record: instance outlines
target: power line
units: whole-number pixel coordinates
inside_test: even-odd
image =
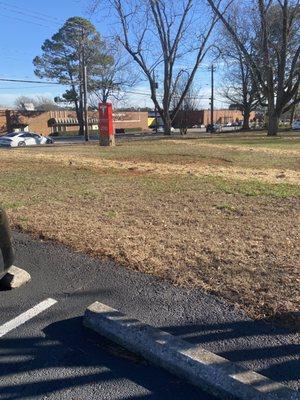
[[[15,22],[16,20],[27,24],[32,24],[42,27],[52,28],[50,26],[43,24],[37,23],[39,22],[31,21],[19,18],[14,16],[14,17],[8,15],[0,14],[0,16],[1,16],[5,18],[13,19]]]
[[[36,84],[43,85],[45,88],[45,85],[49,87],[55,85],[64,86],[72,84],[70,83],[80,84],[80,81],[71,82],[67,82],[67,81],[63,83],[55,82],[44,81],[21,79],[0,78],[0,82],[15,83]],[[121,90],[119,91],[115,89],[111,90],[114,92],[121,92],[125,94],[132,94],[151,97],[151,93],[150,92],[146,92],[131,90]],[[211,98],[210,97],[196,96],[192,96],[190,97],[186,97],[189,99],[200,100],[210,100]],[[14,87],[10,87],[12,88],[0,88],[2,90],[14,90],[25,89],[22,87],[18,88]],[[232,103],[228,101],[215,98],[215,101],[220,102],[226,104],[230,104]],[[162,98],[163,96],[162,94],[158,94],[157,97]],[[26,87],[28,88],[37,88],[41,86],[35,86],[33,87]]]
[[[71,82],[66,82],[62,83],[56,82],[44,81],[30,80],[16,79],[0,78],[0,82],[10,82],[15,83],[13,82],[22,83],[30,83],[39,84],[56,85],[67,85],[71,84]],[[73,83],[81,83],[78,81],[74,82],[72,82]]]
[[[35,23],[37,21],[33,21],[29,20],[31,19],[36,20],[37,19],[40,21],[45,21],[46,23],[54,25],[53,22],[43,17],[34,16],[29,14],[27,14],[17,10],[12,10],[7,7],[3,6],[5,7],[2,6],[2,10],[3,9],[10,13],[10,12],[15,14],[19,14],[22,16],[26,17],[28,18],[26,20],[31,23]],[[29,16],[30,19],[28,19]],[[59,23],[55,24],[56,25]],[[1,5],[1,1],[0,3]],[[14,17],[15,19],[15,16]]]
[[[20,90],[25,89],[24,85],[23,87],[0,87],[0,90]],[[42,86],[26,86],[26,89],[34,89],[39,88]],[[52,87],[52,85],[50,86],[51,85],[47,86],[49,85],[45,85],[42,87]]]
[[[125,94],[136,94],[146,96],[151,96],[151,93],[135,91],[123,90],[121,90],[119,91]],[[188,96],[187,99],[200,100],[208,100],[212,99],[210,97],[196,96]],[[218,102],[222,102],[226,103],[231,104],[230,102],[214,98],[214,100]],[[161,98],[164,96],[161,94],[159,94],[156,96]],[[174,96],[174,98],[178,98],[181,96]],[[118,90],[113,90],[116,91]]]
[[[46,20],[51,23],[55,23],[54,20],[56,20],[58,24],[63,22],[63,21],[57,18],[47,14],[31,10],[27,8],[21,7],[18,6],[14,4],[10,4],[2,1],[0,1],[1,6],[11,12],[16,12],[23,15],[28,16],[32,18],[37,18]]]

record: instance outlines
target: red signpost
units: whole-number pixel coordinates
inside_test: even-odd
[[[115,141],[113,125],[112,107],[112,103],[99,103],[99,129],[100,145],[103,146],[113,146],[115,145]]]

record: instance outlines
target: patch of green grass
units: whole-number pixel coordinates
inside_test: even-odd
[[[87,200],[92,201],[97,199],[102,196],[100,194],[100,193],[86,188],[78,187],[80,188],[76,187],[78,188],[74,188],[76,195],[80,196]]]
[[[165,176],[150,175],[146,176],[142,176],[135,180],[135,185],[140,187],[141,191],[146,191],[152,193],[162,194],[167,193],[180,193],[184,191],[190,190],[192,188],[187,186],[184,178],[180,176],[176,177],[172,176]]]
[[[274,184],[266,183],[256,180],[243,180],[227,179],[216,176],[175,176],[169,177],[152,175],[139,177],[135,180],[135,185],[138,186],[141,191],[146,191],[153,194],[167,194],[165,193],[182,194],[195,191],[204,192],[221,192],[232,195],[239,194],[246,196],[258,197],[259,196],[284,198],[300,196],[300,186],[282,183]]]
[[[300,188],[299,186],[282,183],[278,184],[272,184],[266,183],[256,180],[226,180],[219,177],[211,178],[216,188],[225,193],[230,194],[239,194],[247,196],[251,196],[255,197],[260,196],[271,197],[286,198],[291,197],[300,196]]]
[[[109,218],[113,219],[117,217],[117,212],[114,210],[110,210],[106,212],[105,211],[105,215]]]
[[[7,210],[12,210],[17,209],[24,206],[25,204],[24,202],[20,201],[4,201],[0,204]]]

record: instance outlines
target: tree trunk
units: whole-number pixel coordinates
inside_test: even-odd
[[[276,112],[276,111],[271,112],[273,113],[269,113],[268,133],[267,135],[270,136],[276,136],[278,132],[279,122],[279,118]]]
[[[82,104],[76,100],[74,101],[75,105],[76,114],[77,118],[79,127],[79,135],[84,135],[84,122],[82,118]]]
[[[249,122],[250,118],[250,112],[249,110],[245,110],[243,114],[243,123],[242,130],[250,130]]]
[[[82,118],[82,114],[81,107],[77,110],[79,111],[76,111],[79,128],[79,130],[78,134],[83,136],[84,134],[84,122]]]
[[[81,115],[80,114],[79,125],[79,135],[83,136],[84,134],[84,122]]]
[[[79,127],[79,135],[84,135],[84,126],[83,113],[83,109],[82,104],[80,101],[79,104],[78,110],[76,110],[78,123]]]
[[[164,119],[163,117],[164,125],[164,134],[167,135],[171,135],[171,133],[172,121],[170,117],[169,110],[166,110],[168,111],[164,113]]]
[[[276,136],[278,131],[279,121],[279,117],[281,113],[276,110],[276,107],[274,102],[275,100],[274,92],[270,90],[269,89],[268,98],[268,120],[269,118],[268,125],[268,131],[267,135],[270,136]],[[270,86],[271,88],[271,83]]]
[[[296,103],[295,103],[292,108],[291,110],[290,125],[292,126],[294,120],[296,108]]]

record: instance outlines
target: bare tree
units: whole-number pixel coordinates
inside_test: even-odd
[[[208,2],[217,16],[218,16],[236,44],[242,53],[251,70],[255,83],[267,101],[269,122],[268,127],[268,135],[272,136],[277,134],[278,130],[279,120],[281,114],[288,111],[296,104],[300,102],[300,97],[295,95],[299,92],[300,78],[300,67],[299,63],[300,51],[300,34],[299,23],[300,17],[299,0],[257,0],[253,1],[255,14],[258,20],[253,18],[251,27],[253,35],[257,41],[257,47],[259,50],[259,56],[251,54],[240,38],[239,34],[239,30],[235,23],[232,23],[231,15],[228,11],[230,6],[234,4],[236,0],[224,0],[225,9],[221,9],[221,5],[219,1],[213,0],[208,0]]]
[[[123,47],[118,40],[114,39],[109,42],[107,41],[102,52],[107,61],[105,64],[100,65],[97,69],[97,79],[89,83],[89,96],[90,104],[95,106],[98,102],[106,103],[111,98],[119,100],[123,97],[122,92],[125,87],[132,87],[137,81],[140,75],[132,70],[132,63]]]
[[[260,103],[257,92],[257,88],[253,80],[251,71],[246,63],[245,63],[241,54],[236,54],[236,62],[233,61],[235,57],[226,63],[227,69],[222,78],[222,83],[220,91],[223,97],[230,101],[235,107],[237,109],[241,111],[243,116],[243,123],[242,130],[250,130],[250,116],[252,111],[255,111]]]
[[[129,2],[125,0],[108,0],[114,10],[121,29],[119,41],[138,65],[149,83],[151,94],[151,98],[163,121],[165,134],[170,134],[171,130],[172,120],[176,115],[194,79],[196,73],[200,65],[210,48],[210,37],[218,17],[207,14],[202,18],[205,13],[205,2],[201,1],[199,9],[194,0],[183,0],[179,2],[175,0],[133,0]],[[181,65],[188,62],[191,66],[188,80],[176,106],[170,116],[170,108],[177,83],[181,76],[182,70]],[[162,99],[157,92],[157,87],[158,81],[162,83]],[[101,5],[101,0],[94,0],[92,9],[96,9]],[[158,78],[156,76],[159,69]]]
[[[249,130],[249,124],[251,112],[255,110],[264,101],[253,78],[252,71],[240,48],[232,38],[224,26],[221,26],[219,31],[221,39],[217,46],[221,59],[225,64],[221,87],[219,91],[221,95],[235,105],[235,108],[241,111],[243,116],[243,130]],[[238,12],[232,14],[231,23],[236,25],[240,22],[239,36],[240,40],[252,56],[255,56],[255,47],[253,44],[253,38],[249,31],[248,27],[250,18],[249,12],[246,8],[240,16]],[[235,18],[235,23],[232,19]]]
[[[197,94],[192,84],[180,105],[175,117],[173,119],[175,127],[179,127],[181,135],[186,135],[187,131],[190,126],[195,124],[193,116],[194,113],[197,109],[198,104],[198,100]],[[178,103],[181,99],[182,93],[185,89],[187,82],[189,78],[189,73],[186,71],[182,71],[182,78],[178,80],[177,85],[174,90],[173,102],[172,106],[171,115],[174,115],[173,110],[177,110]]]
[[[15,101],[15,106],[16,106],[18,110],[22,110],[24,111],[28,105],[28,104],[32,104],[33,105],[35,110],[38,111],[50,111],[60,109],[60,107],[50,98],[46,96],[40,95],[33,97],[23,96],[19,96]]]

